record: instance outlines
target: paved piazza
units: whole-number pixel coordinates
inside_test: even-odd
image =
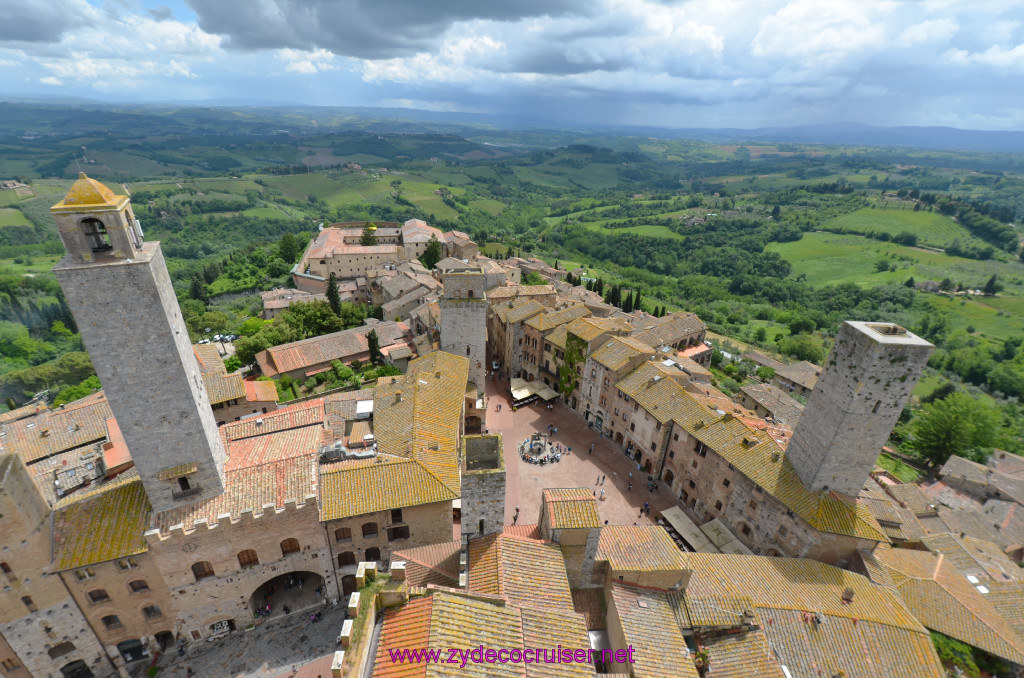
[[[521,510],[518,524],[538,523],[542,490],[548,488],[585,487],[600,494],[601,489],[605,490],[604,499],[597,504],[601,518],[613,525],[653,524],[658,511],[677,504],[663,483],[653,494],[647,490],[647,475],[625,456],[618,445],[598,435],[583,419],[559,402],[550,411],[542,401],[537,401],[515,411],[511,409],[508,380],[491,378],[487,382],[488,409],[486,426],[490,432],[502,433],[507,473],[505,523],[511,525],[517,504]],[[518,445],[536,432],[546,433],[549,422],[559,429],[553,440],[572,448],[571,454],[562,456],[559,462],[542,466],[525,462],[519,457]],[[639,517],[644,502],[650,502],[651,517]],[[606,475],[605,485],[595,485],[597,476]],[[633,473],[633,489],[628,491],[629,473]],[[595,444],[594,453],[587,454],[591,443]],[[501,412],[495,409],[500,402]]]

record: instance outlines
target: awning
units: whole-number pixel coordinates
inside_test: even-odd
[[[534,395],[536,392],[532,384],[520,378],[513,378],[510,383],[510,389],[513,400],[522,400]]]
[[[537,395],[541,398],[547,401],[557,398],[559,393],[553,390],[549,387],[545,385],[543,388],[537,391]]]
[[[697,525],[690,519],[680,507],[675,506],[661,512],[661,515],[678,534],[697,552],[712,553],[717,553],[718,551]]]
[[[753,552],[739,541],[724,522],[717,518],[699,527],[701,530],[715,546],[719,550],[723,553],[737,554],[742,555],[753,555]]]

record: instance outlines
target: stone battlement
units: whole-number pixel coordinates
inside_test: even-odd
[[[286,500],[280,509],[270,502],[256,509],[247,508],[234,515],[227,513],[218,514],[214,522],[201,518],[194,520],[192,528],[186,528],[185,523],[177,523],[164,530],[156,528],[145,531],[145,537],[150,545],[174,539],[182,539],[195,535],[196,531],[205,532],[212,531],[222,526],[245,527],[263,522],[266,519],[275,518],[279,516],[290,517],[294,514],[308,514],[309,520],[315,523],[319,523],[319,511],[315,495],[309,495],[300,502],[294,499]]]

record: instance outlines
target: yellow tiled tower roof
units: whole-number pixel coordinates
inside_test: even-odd
[[[73,184],[63,199],[52,207],[51,211],[80,211],[83,207],[95,211],[119,209],[128,198],[122,195],[117,195],[109,188],[97,180],[89,178],[84,172],[80,172],[78,180]]]

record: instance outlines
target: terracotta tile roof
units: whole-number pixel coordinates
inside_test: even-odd
[[[679,548],[664,529],[659,526],[604,526],[601,530],[596,559],[608,561],[612,572],[639,571],[682,570],[684,562]]]
[[[628,364],[632,360],[643,355],[653,356],[657,353],[654,348],[633,337],[617,337],[612,337],[593,352],[591,357],[610,370],[617,371]]]
[[[1014,630],[1019,638],[1024,638],[1024,582],[1018,581],[1010,582],[990,582],[987,586],[990,592],[986,596],[986,600],[994,607],[996,611]]]
[[[369,350],[366,338],[370,331],[376,331],[381,347],[403,342],[410,329],[403,322],[383,321],[376,323],[272,347],[258,354],[257,359],[263,372],[268,376],[273,376],[279,373],[303,370],[334,360],[348,362]]]
[[[567,328],[564,324],[555,328],[545,336],[545,341],[550,343],[551,345],[565,350],[567,349],[568,333]]]
[[[898,504],[911,510],[915,516],[935,515],[937,510],[932,499],[917,485],[908,483],[886,484],[885,490]]]
[[[787,393],[770,384],[761,383],[743,386],[740,390],[758,404],[767,409],[771,416],[782,423],[791,426],[795,426],[804,410],[804,406],[795,400]]]
[[[1002,547],[1011,545],[1010,539],[994,527],[992,520],[975,507],[955,508],[939,506],[937,520],[926,517],[919,520],[929,534],[942,533],[947,533],[971,535],[976,538],[995,543]]]
[[[245,390],[245,398],[250,402],[277,402],[278,398],[278,393],[275,385],[273,381],[246,380],[242,382]]]
[[[1018,455],[1011,452],[996,449],[986,462],[988,466],[1006,474],[1024,477],[1024,456]]]
[[[509,323],[515,323],[522,322],[544,311],[545,307],[534,299],[521,299],[512,302],[516,305],[505,314],[505,320]]]
[[[696,314],[685,312],[678,312],[658,319],[651,325],[632,336],[645,343],[656,347],[664,345],[675,345],[685,338],[704,331],[707,327]]]
[[[535,524],[519,524],[515,525],[505,525],[502,532],[507,536],[538,540],[540,539],[539,525]]]
[[[440,351],[435,351],[410,362],[406,374],[387,382],[380,381],[374,391],[374,427],[379,453],[415,459],[458,497],[460,493],[460,477],[458,459],[462,414],[468,378],[469,365],[467,358]]]
[[[587,630],[607,629],[607,624],[603,589],[594,588],[576,589],[571,590],[574,611],[584,617]]]
[[[0,414],[0,424],[4,424],[24,418],[45,410],[43,405],[36,403],[31,403],[20,407]]]
[[[194,344],[192,347],[202,373],[227,374],[226,368],[218,348],[212,344]]]
[[[229,422],[221,429],[227,439],[234,440],[266,434],[289,429],[321,424],[325,418],[325,398],[316,398],[278,409],[260,416],[235,422]]]
[[[53,562],[55,570],[64,570],[138,554],[147,550],[147,543],[144,537],[151,508],[136,469],[131,469],[115,479],[94,489],[73,494],[54,505],[53,522]]]
[[[223,374],[216,372],[205,372],[201,375],[210,400],[213,405],[233,400],[246,399],[246,391],[241,374]]]
[[[461,543],[458,539],[454,541],[397,550],[392,555],[391,562],[406,561],[406,580],[410,586],[418,586],[422,587],[432,584],[447,586],[457,586],[459,578]]]
[[[231,441],[227,447],[228,457],[224,467],[226,472],[246,469],[283,459],[309,455],[317,452],[322,443],[321,427],[312,425],[269,433]]]
[[[323,465],[320,469],[320,515],[322,522],[397,508],[416,506],[439,502],[450,502],[459,496],[422,465],[410,459],[384,459],[378,458],[347,464],[341,467],[334,465]]]
[[[752,362],[760,366],[768,367],[776,371],[781,368],[785,367],[785,364],[771,357],[756,351],[750,351],[742,354],[740,357],[745,360]]]
[[[572,601],[569,584],[561,552],[557,545],[499,534],[493,534],[469,542],[467,588],[471,591],[504,597],[511,605],[567,611],[572,609]]]
[[[539,285],[533,286],[511,285],[499,286],[487,291],[487,298],[492,301],[518,297],[540,296],[553,295],[555,290],[553,285]]]
[[[897,591],[911,612],[927,627],[1015,663],[1024,663],[1024,641],[1016,633],[1013,628],[995,609],[982,592],[949,560],[940,555],[926,552],[882,547],[870,554],[862,553],[863,560],[873,559],[886,570]]]
[[[404,222],[401,229],[403,243],[422,242],[429,242],[433,236],[440,241],[444,242],[443,232],[436,228],[429,226],[425,221],[418,219],[411,219]]]
[[[584,341],[588,343],[597,338],[610,329],[601,326],[607,324],[595,322],[593,318],[577,318],[566,325],[566,330]]]
[[[681,594],[672,592],[635,586],[612,579],[610,584],[611,600],[609,604],[614,606],[623,631],[625,645],[635,648],[633,668],[636,675],[648,678],[696,678],[698,674],[690,657],[682,629],[689,627]]]
[[[705,642],[709,649],[711,661],[705,674],[707,678],[787,678],[782,670],[780,662],[771,649],[763,631],[755,631],[715,637]]]
[[[791,365],[786,365],[781,368],[776,369],[776,375],[794,383],[809,389],[813,389],[821,372],[821,368],[813,364],[806,361],[802,361]]]
[[[650,361],[642,364],[639,368],[616,384],[616,388],[631,398],[660,423],[664,423],[675,420],[685,427],[690,426],[699,421],[709,421],[717,415],[689,394],[676,378],[684,375],[674,368],[668,367],[657,361]]]
[[[762,431],[753,431],[737,419],[727,415],[696,430],[687,429],[693,437],[721,456],[768,493],[792,510],[813,527],[821,531],[881,542],[889,542],[866,504],[828,491],[813,491],[806,488],[785,454],[768,434]]]
[[[921,540],[928,550],[934,553],[943,555],[965,575],[969,574],[985,581],[1024,581],[1024,571],[1012,560],[996,544],[968,536],[963,537],[947,533],[923,536]]]
[[[950,457],[939,473],[945,482],[963,486],[964,491],[976,495],[980,490],[966,484],[977,484],[984,487],[985,498],[993,496],[1000,498],[1008,497],[1024,505],[1024,477],[1003,473],[992,468],[954,455]]]
[[[591,315],[591,311],[584,306],[578,304],[559,310],[551,311],[534,316],[525,322],[525,324],[542,332],[547,332],[557,327],[568,323],[575,319]]]
[[[567,529],[596,528],[602,525],[597,511],[596,500],[591,491],[585,488],[566,488],[564,489],[543,489],[543,503],[547,511],[548,523],[552,529]]]
[[[0,452],[16,452],[27,466],[40,459],[93,442],[105,439],[107,434],[105,421],[113,416],[103,391],[98,392],[58,408],[43,410],[37,415],[4,424],[2,430],[5,434],[0,439]]]
[[[411,600],[403,606],[386,609],[372,676],[383,678],[422,676],[441,677],[503,678],[508,677],[528,678],[593,677],[593,666],[579,664],[513,663],[469,663],[463,668],[459,664],[393,663],[388,650],[412,648],[473,648],[482,644],[485,649],[536,647],[554,649],[558,646],[573,648],[589,648],[589,640],[581,617],[570,611],[538,610],[509,606],[461,595],[456,592],[437,591],[428,597]]]

